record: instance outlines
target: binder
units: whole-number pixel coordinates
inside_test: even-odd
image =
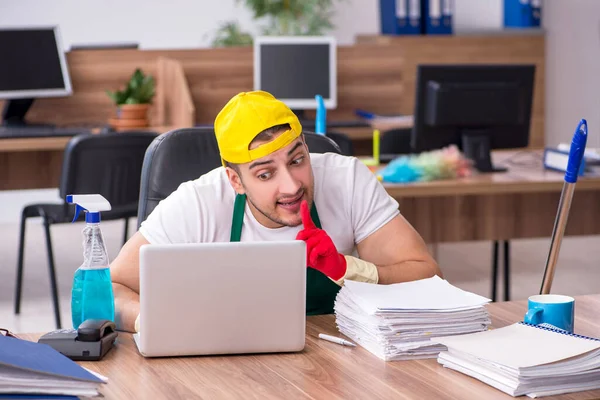
[[[560,172],[566,172],[568,163],[569,155],[569,151],[546,147],[544,150],[543,159],[543,164],[545,169],[553,170]],[[579,168],[578,176],[582,176],[585,174],[586,162],[585,157],[581,163],[580,170]]]
[[[406,4],[407,4],[408,23],[406,28],[401,30],[399,34],[417,34],[417,35],[422,33],[422,21],[421,14],[422,16],[421,7],[421,0],[408,0]],[[403,1],[398,0],[399,4]]]
[[[421,0],[380,0],[380,17],[381,33],[389,35],[408,35],[421,34],[422,25],[421,20]]]
[[[541,16],[542,0],[531,0],[531,26],[536,27],[540,27],[541,25]]]
[[[380,18],[381,34],[393,35],[397,35],[399,33],[398,28],[399,30],[400,17],[397,12],[396,7],[396,0],[380,0]],[[402,21],[406,25],[406,18],[404,17]]]
[[[18,399],[39,400],[80,400],[80,397],[76,396],[51,395],[26,394],[0,394],[0,399],[9,399],[14,400]]]
[[[504,27],[525,28],[532,27],[532,8],[530,0],[504,0]]]
[[[0,364],[2,371],[6,374],[0,381],[0,394],[14,396],[18,394],[25,395],[46,395],[50,394],[68,396],[89,396],[98,395],[98,386],[106,382],[49,346],[16,338],[0,336]]]
[[[444,34],[453,34],[453,24],[454,4],[454,0],[442,0],[442,25]]]
[[[422,8],[423,34],[452,34],[453,30],[452,28],[453,0],[423,0],[421,4]]]

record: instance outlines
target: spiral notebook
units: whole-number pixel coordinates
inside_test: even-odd
[[[566,331],[545,326],[537,326],[520,322],[506,327],[465,335],[436,338],[431,340],[446,346],[447,350],[440,353],[437,361],[445,367],[456,370],[488,384],[513,396],[527,395],[534,397],[600,388],[600,339],[573,334]]]

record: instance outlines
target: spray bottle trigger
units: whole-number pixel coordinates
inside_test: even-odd
[[[73,224],[79,217],[79,215],[81,211],[86,211],[86,209],[81,206],[77,204],[76,205],[76,210],[75,208],[74,218],[72,222]]]

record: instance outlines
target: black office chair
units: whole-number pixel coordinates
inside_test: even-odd
[[[325,153],[329,152],[338,154],[345,155],[343,151],[339,145],[332,137],[320,135],[316,134],[314,132],[304,131],[305,140],[310,153]]]
[[[102,194],[111,204],[111,211],[102,212],[102,221],[125,219],[123,242],[127,240],[129,218],[136,217],[142,166],[145,151],[157,135],[153,132],[119,132],[121,133],[87,134],[75,136],[68,143],[65,149],[58,194],[64,202],[55,204],[31,204],[22,209],[20,232],[15,301],[15,313],[19,315],[20,309],[23,269],[26,219],[34,217],[42,217],[45,233],[51,289],[57,327],[61,328],[59,301],[50,231],[50,224],[71,223],[74,216],[75,207],[66,203],[66,196],[70,194]],[[79,220],[84,219],[83,212]]]
[[[352,141],[349,136],[341,132],[337,132],[329,129],[329,126],[325,135],[333,140],[339,147],[342,155],[350,156],[354,156],[354,146]],[[306,120],[302,119],[301,122],[304,132],[314,132],[316,128],[316,120]]]
[[[138,212],[138,228],[160,202],[174,192],[181,183],[195,179],[217,167],[221,166],[221,161],[214,131],[212,128],[197,127],[173,130],[157,137],[149,147],[146,153],[143,164]],[[342,153],[338,145],[330,138],[310,132],[304,132],[305,139],[310,152],[317,153],[332,152],[340,154]]]
[[[330,131],[326,133],[326,136],[332,139],[339,147],[342,154],[348,156],[354,156],[354,148],[352,140],[344,133]]]

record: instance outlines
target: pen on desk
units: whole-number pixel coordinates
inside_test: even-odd
[[[350,346],[355,347],[357,346],[353,343],[338,337],[333,336],[324,334],[320,333],[322,334],[319,334],[319,338],[335,343],[345,346]]]
[[[571,144],[565,176],[557,213],[551,239],[550,249],[546,263],[540,294],[549,294],[551,287],[561,245],[562,238],[564,234],[573,195],[585,149],[587,140],[587,122],[583,118],[579,123],[575,131]]]
[[[373,119],[375,116],[375,114],[359,109],[355,109],[355,114],[361,118],[368,119]]]
[[[379,165],[380,161],[380,131],[376,128],[373,133],[373,158],[376,165]]]

